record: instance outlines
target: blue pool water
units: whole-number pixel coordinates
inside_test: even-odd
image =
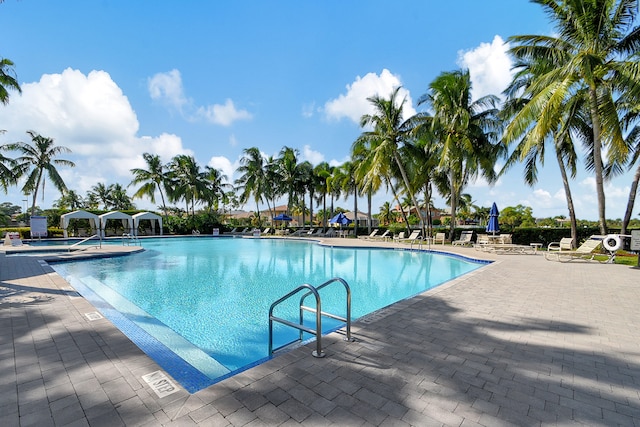
[[[128,256],[57,264],[52,266],[188,390],[194,391],[256,363],[268,357],[268,309],[274,301],[303,283],[318,285],[333,277],[342,277],[352,289],[352,318],[356,319],[400,300],[413,296],[480,267],[482,264],[461,258],[417,251],[327,247],[311,242],[276,239],[202,238],[149,239],[143,242],[146,251]],[[321,291],[323,311],[345,316],[345,291],[341,286],[330,286]],[[297,339],[297,330],[283,326],[275,326],[274,347]],[[277,308],[275,315],[297,321],[299,297]],[[329,331],[340,326],[337,322],[323,317],[323,331]]]

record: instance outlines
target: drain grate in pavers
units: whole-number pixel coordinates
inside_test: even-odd
[[[94,312],[96,311],[92,312],[84,313],[84,315],[89,321],[93,321],[101,319],[103,319],[103,316],[98,312]]]
[[[163,398],[178,391],[178,387],[161,371],[155,371],[155,372],[148,374],[142,376],[142,378],[153,390],[159,398]]]

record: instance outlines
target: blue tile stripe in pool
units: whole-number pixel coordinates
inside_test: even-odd
[[[73,284],[77,291],[97,308],[107,318],[146,354],[156,362],[189,392],[193,393],[211,385],[221,379],[214,380],[208,377],[181,358],[159,341],[128,319],[77,279]]]

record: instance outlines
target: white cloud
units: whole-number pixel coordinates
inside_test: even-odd
[[[402,86],[399,76],[393,75],[388,69],[383,69],[380,75],[373,73],[368,73],[363,77],[357,76],[354,82],[346,86],[347,92],[325,103],[324,112],[329,119],[339,120],[346,117],[356,123],[359,123],[361,118],[364,114],[371,114],[375,111],[367,98],[377,95],[387,98],[395,88]],[[416,114],[410,94],[407,89],[403,88],[399,91],[398,100],[401,101],[406,98],[404,106],[404,119],[408,118]]]
[[[173,107],[174,107],[181,111],[183,106],[189,103],[189,101],[185,96],[180,71],[176,69],[171,70],[171,71],[163,73],[158,73],[148,79],[148,88],[151,98]]]
[[[311,164],[315,166],[324,161],[324,155],[318,151],[312,150],[310,146],[308,145],[304,145],[303,150],[302,157],[303,161],[305,160],[310,162]]]
[[[232,163],[230,160],[223,156],[212,156],[208,163],[208,166],[222,171],[223,174],[227,176],[227,182],[232,183],[235,179],[234,175],[235,171],[238,167],[238,162]]]
[[[197,111],[197,116],[205,118],[208,121],[212,123],[224,126],[229,126],[234,122],[238,120],[248,120],[252,118],[252,116],[247,110],[238,110],[231,99],[227,99],[224,105],[217,104],[204,107],[199,107]]]
[[[513,75],[511,70],[512,62],[507,53],[509,47],[500,36],[496,35],[491,43],[482,43],[474,49],[467,51],[460,51],[458,54],[458,65],[469,70],[471,80],[474,100],[489,94],[500,96],[502,92],[508,85],[511,81]]]
[[[103,71],[91,71],[87,76],[78,70],[66,69],[62,73],[43,75],[39,81],[22,85],[22,96],[12,98],[12,102],[3,109],[3,118],[12,125],[2,137],[2,141],[29,141],[25,131],[31,129],[45,136],[53,138],[56,144],[70,148],[72,153],[59,156],[76,162],[76,168],[58,167],[60,172],[68,187],[83,194],[97,182],[129,184],[131,178],[130,168],[146,166],[141,155],[145,152],[151,152],[159,155],[165,162],[177,154],[192,154],[190,150],[184,149],[181,138],[175,135],[163,134],[156,137],[137,137],[139,125],[136,115],[127,98],[107,73]],[[39,203],[44,206],[50,206],[53,200],[59,198],[59,193],[49,184],[45,191],[45,201]],[[15,199],[21,197],[17,186],[10,189]]]
[[[234,122],[238,120],[247,120],[252,118],[252,115],[246,110],[237,109],[231,99],[227,99],[225,104],[217,104],[195,107],[192,99],[187,97],[184,90],[180,70],[174,69],[168,72],[158,73],[148,79],[148,88],[151,98],[163,104],[176,109],[188,120],[198,120],[203,119],[211,123],[223,126],[229,126]]]

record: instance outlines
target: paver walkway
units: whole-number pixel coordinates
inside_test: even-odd
[[[309,356],[314,346],[301,347],[192,395],[182,390],[160,399],[140,377],[160,369],[106,319],[90,320],[84,314],[97,311],[44,263],[30,257],[10,258],[0,254],[0,426],[115,426],[202,425],[219,426],[326,425],[349,426],[435,426],[640,425],[640,270],[618,265],[549,262],[540,255],[487,255],[499,261],[443,286],[373,314],[353,325],[354,343],[345,343],[337,333],[323,339],[327,356],[321,360]],[[481,254],[469,248],[458,248],[458,252],[476,257]]]

